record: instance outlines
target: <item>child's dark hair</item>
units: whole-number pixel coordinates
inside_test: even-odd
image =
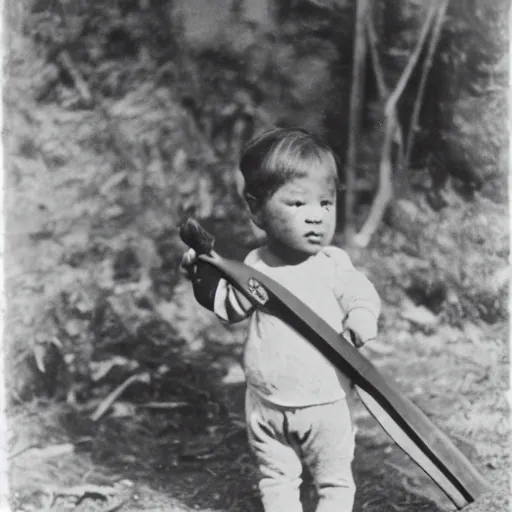
[[[314,166],[320,166],[331,168],[337,184],[339,183],[337,157],[329,146],[318,138],[302,129],[290,129],[276,128],[264,132],[254,139],[245,147],[241,157],[240,166],[245,182],[244,196],[253,198],[259,205],[269,198],[284,184],[292,178],[303,176]]]

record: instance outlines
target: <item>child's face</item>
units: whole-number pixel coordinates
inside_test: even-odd
[[[283,185],[261,206],[255,216],[256,223],[267,232],[269,250],[282,260],[291,263],[300,261],[320,251],[322,247],[329,245],[334,235],[336,220],[336,182],[335,177],[331,171],[322,167],[312,168],[306,176],[294,178]]]

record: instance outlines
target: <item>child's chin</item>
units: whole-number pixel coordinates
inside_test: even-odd
[[[323,249],[324,245],[320,243],[310,243],[303,249],[304,253],[311,255],[317,254],[319,252]]]

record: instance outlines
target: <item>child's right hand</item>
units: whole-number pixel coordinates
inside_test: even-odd
[[[197,269],[197,255],[194,249],[190,248],[183,254],[180,267],[183,271],[185,275],[188,279],[192,279]]]

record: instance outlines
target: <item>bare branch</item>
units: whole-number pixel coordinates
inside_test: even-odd
[[[360,231],[354,238],[354,243],[359,247],[366,247],[370,241],[373,234],[376,230],[393,195],[392,182],[392,168],[391,155],[393,136],[396,129],[396,116],[389,116],[386,121],[385,128],[385,133],[382,152],[379,167],[379,186],[369,214],[364,225]]]
[[[377,82],[377,86],[380,98],[385,100],[388,96],[389,90],[386,84],[383,71],[379,57],[377,47],[378,46],[376,33],[370,16],[368,16],[366,20],[366,30],[369,46],[371,59]]]
[[[373,234],[378,227],[386,209],[393,195],[392,178],[392,147],[393,141],[398,147],[399,154],[401,154],[403,143],[403,137],[402,130],[399,123],[395,105],[393,105],[386,117],[384,132],[385,132],[379,164],[379,181],[378,190],[373,202],[370,212],[363,226],[359,232],[354,238],[354,244],[360,247],[366,247],[370,241]],[[369,17],[366,26],[371,57],[373,66],[377,80],[380,98],[384,99],[388,97],[389,91],[385,83],[383,71],[378,54],[377,47],[377,40],[373,25]]]
[[[449,0],[443,0],[439,9],[437,15],[434,25],[432,36],[429,43],[428,52],[423,65],[421,77],[411,117],[407,139],[404,152],[399,163],[399,171],[405,170],[409,163],[411,153],[422,103],[427,80],[432,64],[434,54],[438,44],[444,20],[445,15]]]
[[[422,51],[429,31],[432,24],[432,22],[437,6],[433,4],[422,27],[417,43],[397,84],[388,99],[385,108],[386,115],[389,115],[395,107],[403,92]]]
[[[364,79],[365,71],[366,39],[364,33],[365,22],[369,9],[369,0],[357,0],[356,11],[356,18],[355,37],[353,55],[353,71],[350,100],[349,123],[349,135],[347,155],[346,171],[345,230],[348,244],[353,236],[353,215],[355,184],[355,172],[357,153],[357,143],[359,139],[361,112],[363,104]]]
[[[95,411],[89,418],[93,421],[98,421],[110,408],[113,404],[122,394],[130,385],[136,382],[149,383],[150,381],[150,374],[146,372],[134,375],[133,375],[127,379],[107,396],[100,404]]]
[[[88,86],[67,50],[61,50],[57,57],[57,60],[61,65],[70,75],[73,80],[76,89],[83,101],[88,105],[93,105],[93,98]]]
[[[360,247],[366,247],[379,225],[389,203],[393,196],[392,169],[393,165],[392,158],[392,143],[395,142],[401,150],[403,142],[403,136],[396,110],[397,104],[405,88],[425,44],[430,28],[434,23],[436,31],[439,20],[443,18],[448,0],[441,0],[445,2],[438,8],[439,3],[430,9],[413,52],[393,91],[388,97],[384,110],[385,118],[384,138],[379,166],[379,186],[369,214],[361,230],[353,239],[354,243]],[[376,37],[372,24],[367,22],[366,26],[372,59],[376,74],[380,93],[386,92],[382,69],[378,58]],[[404,155],[399,153],[399,163],[406,161]],[[429,47],[429,56],[431,47],[432,40]],[[433,19],[437,11],[437,18]]]
[[[377,50],[377,39],[374,27],[370,16],[368,16],[366,26],[369,46],[370,50],[371,60],[376,77],[379,95],[382,100],[388,99],[389,90],[385,82],[384,74]],[[402,130],[397,120],[396,122],[396,129],[393,135],[393,141],[399,146],[399,150],[401,151],[403,144]],[[396,109],[396,105],[391,114],[397,118]]]

